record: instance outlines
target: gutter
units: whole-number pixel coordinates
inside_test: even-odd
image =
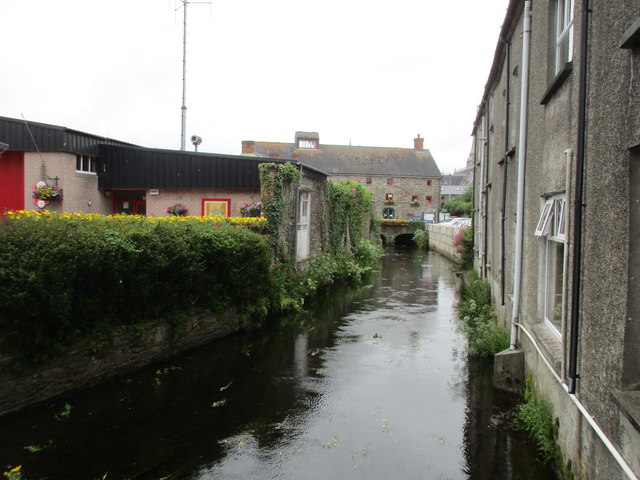
[[[528,108],[528,99],[530,52],[531,22],[531,0],[526,0],[524,10],[522,68],[520,117],[518,152],[517,196],[516,217],[514,277],[514,294],[512,309],[512,316],[510,342],[510,349],[514,350],[517,346],[521,289],[523,256],[524,200],[526,154]]]
[[[583,194],[584,186],[584,170],[586,127],[586,111],[588,39],[589,0],[583,0],[582,5],[580,23],[580,51],[579,88],[577,147],[575,166],[575,193],[573,209],[573,241],[572,284],[571,316],[568,373],[568,390],[571,395],[575,394],[577,386],[577,381],[580,377],[577,371],[579,340],[581,277],[582,249]]]

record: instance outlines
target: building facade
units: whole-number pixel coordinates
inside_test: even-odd
[[[569,0],[511,1],[510,0],[481,104],[473,128],[475,269],[490,283],[494,305],[511,332],[512,348],[523,355],[526,372],[532,374],[536,388],[551,402],[558,427],[558,442],[575,478],[638,478],[640,474],[640,316],[638,300],[640,201],[640,5],[636,0]]]
[[[242,141],[242,155],[276,159],[287,159],[307,165],[327,173],[330,181],[337,182],[348,180],[358,182],[367,188],[373,195],[374,214],[380,218],[391,218],[404,219],[427,213],[436,213],[439,207],[441,173],[429,150],[424,150],[424,139],[419,136],[414,138],[414,149],[329,145],[320,144],[318,132],[296,132],[294,143]]]

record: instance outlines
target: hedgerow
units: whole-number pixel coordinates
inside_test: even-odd
[[[234,307],[245,323],[258,324],[268,315],[302,308],[306,297],[325,286],[345,281],[358,281],[380,257],[380,248],[372,243],[360,241],[350,249],[330,253],[313,259],[305,271],[295,269],[292,262],[274,258],[269,237],[251,230],[265,232],[266,219],[229,219],[214,217],[166,217],[158,218],[44,213],[22,211],[10,212],[0,220],[0,322],[0,357],[9,356],[19,361],[38,361],[51,357],[80,338],[92,338],[96,348],[120,326],[137,327],[157,319],[169,322],[187,318],[190,313],[201,310],[220,313]]]
[[[5,216],[0,223],[0,328],[0,351],[5,354],[18,355],[25,354],[34,359],[44,358],[77,336],[89,336],[106,325],[113,326],[135,324],[157,318],[175,316],[198,307],[219,313],[233,306],[246,318],[263,314],[272,292],[271,259],[267,243],[262,236],[245,228],[187,217],[177,221],[155,221],[140,217],[84,216],[80,214],[22,214]]]

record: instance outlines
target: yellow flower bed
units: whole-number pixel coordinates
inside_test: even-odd
[[[6,217],[14,219],[21,219],[26,218],[39,220],[56,219],[66,219],[90,221],[97,220],[107,220],[112,219],[130,221],[147,221],[152,223],[161,222],[196,222],[215,225],[235,225],[257,227],[266,227],[268,220],[264,217],[235,217],[213,216],[183,216],[149,217],[134,215],[119,214],[113,215],[91,214],[79,212],[62,213],[46,211],[24,210],[10,210],[5,213]]]

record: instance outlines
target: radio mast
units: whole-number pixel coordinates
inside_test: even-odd
[[[200,2],[185,0],[178,0],[182,3],[181,7],[176,8],[176,12],[179,8],[183,8],[183,48],[182,71],[182,95],[181,118],[181,146],[180,150],[184,151],[186,142],[186,109],[187,111],[186,102],[186,54],[187,32],[187,8],[189,4],[211,4],[211,2]]]

